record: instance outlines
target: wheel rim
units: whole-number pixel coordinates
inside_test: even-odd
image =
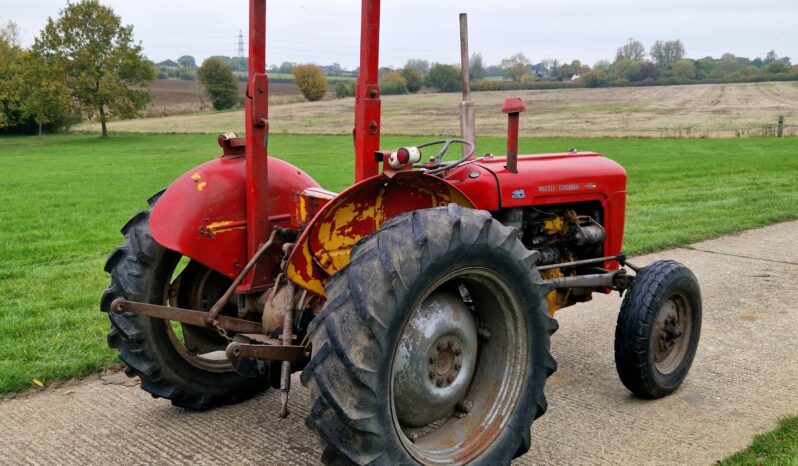
[[[656,316],[652,330],[651,347],[655,367],[662,375],[672,374],[682,363],[688,350],[692,327],[692,310],[686,295],[680,292],[676,292],[668,297],[661,306]]]
[[[517,405],[525,377],[528,355],[528,334],[524,306],[506,282],[494,271],[482,268],[466,268],[448,275],[429,288],[409,315],[393,357],[391,373],[391,404],[393,421],[404,447],[419,462],[425,464],[448,464],[467,463],[481,454],[495,441]]]
[[[211,330],[172,321],[164,320],[167,333],[175,349],[181,357],[193,366],[206,371],[220,373],[233,371],[233,366],[224,353],[227,341]],[[169,292],[164,296],[171,296],[170,303],[182,308],[208,312],[229,285],[229,280],[210,269],[191,261],[180,274],[169,286]],[[229,303],[221,313],[228,312]]]

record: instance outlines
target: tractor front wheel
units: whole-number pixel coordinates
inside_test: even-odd
[[[236,403],[268,388],[267,374],[250,379],[237,374],[224,354],[227,341],[219,335],[206,329],[130,313],[114,314],[109,312],[111,330],[107,337],[109,346],[118,351],[127,375],[140,377],[142,388],[154,396],[169,399],[173,405],[192,410],[204,410],[215,405]],[[121,298],[138,302],[177,306],[207,312],[230,284],[231,280],[194,261],[181,260],[181,255],[164,248],[154,241],[149,229],[149,211],[143,211],[131,218],[122,229],[126,241],[109,256],[105,269],[111,276],[111,283],[101,299],[101,309],[107,313],[113,300]],[[229,305],[221,312],[234,316],[238,313],[235,305]],[[157,195],[149,201],[152,207],[157,200]]]
[[[329,464],[446,464],[504,465],[530,448],[530,423],[545,412],[544,382],[557,366],[549,352],[550,336],[557,324],[548,314],[543,288],[531,254],[518,239],[517,232],[493,219],[488,213],[452,206],[414,211],[388,220],[379,231],[354,246],[349,264],[331,278],[326,288],[328,302],[308,330],[314,354],[302,374],[302,381],[310,390],[312,406],[306,424],[319,434],[326,446],[322,460]]]
[[[686,266],[674,261],[657,261],[640,270],[623,302],[616,326],[615,341],[615,358],[617,371],[623,384],[634,394],[643,398],[656,399],[673,393],[685,379],[695,356],[700,336],[702,313],[701,293],[696,277]]]

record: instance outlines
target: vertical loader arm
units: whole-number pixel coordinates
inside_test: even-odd
[[[374,152],[379,151],[381,123],[381,108],[380,91],[378,82],[379,58],[380,0],[362,0],[362,7],[360,57],[360,72],[358,78],[356,90],[355,121],[354,135],[356,156],[355,165],[355,181],[359,182],[378,173],[378,165],[374,158]]]

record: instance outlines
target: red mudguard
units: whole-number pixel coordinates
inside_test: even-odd
[[[167,248],[199,262],[233,279],[247,262],[246,247],[247,210],[246,205],[245,157],[222,156],[194,168],[173,182],[161,197],[153,209],[150,219],[150,227],[155,241]],[[272,225],[289,226],[296,196],[306,188],[319,186],[311,177],[293,165],[270,156],[268,162],[269,185],[268,214]],[[267,262],[278,265],[280,251],[275,251],[277,256]],[[263,275],[273,275],[267,266]]]

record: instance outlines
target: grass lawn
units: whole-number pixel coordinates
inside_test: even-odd
[[[183,172],[221,152],[211,135],[126,135],[103,140],[93,136],[58,136],[39,138],[0,138],[0,330],[0,393],[28,389],[34,377],[47,383],[98,371],[117,362],[116,355],[105,346],[106,316],[98,311],[98,300],[109,279],[102,269],[107,254],[123,240],[118,230],[132,214],[146,206],[145,200]],[[692,140],[617,139],[613,140],[522,139],[521,150],[528,152],[563,151],[571,147],[602,152],[625,165],[630,175],[626,243],[628,253],[639,253],[798,217],[798,138],[768,139]],[[341,190],[352,180],[352,136],[273,136],[270,151],[306,170],[328,189]],[[503,153],[504,138],[481,138],[479,150]],[[425,140],[412,137],[384,137],[384,148]]]
[[[719,466],[798,466],[798,416],[782,420],[778,428],[770,432],[756,436],[749,447],[727,458],[721,462]]]

